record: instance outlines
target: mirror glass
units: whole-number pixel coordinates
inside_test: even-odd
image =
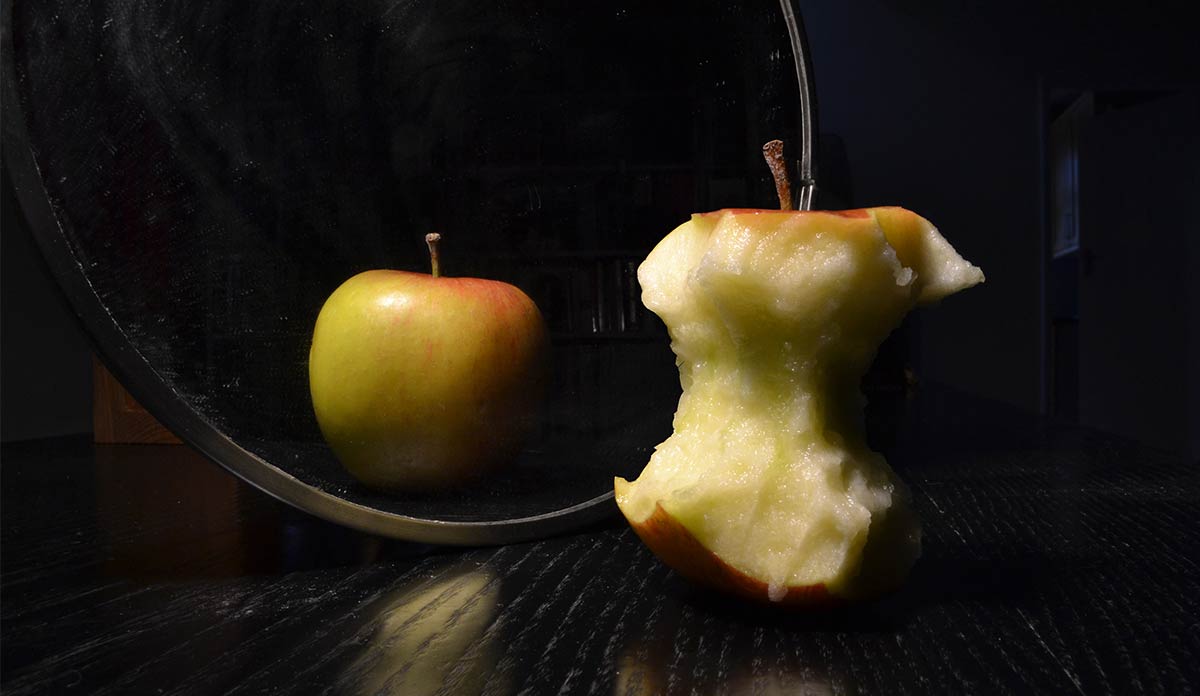
[[[775,192],[760,149],[772,137],[798,143],[799,90],[783,11],[778,3],[719,0],[583,3],[459,0],[251,2],[216,0],[186,3],[50,1],[12,5],[12,45],[20,103],[35,160],[63,238],[107,314],[129,344],[198,417],[248,452],[310,486],[366,508],[431,520],[489,522],[550,513],[609,494],[614,474],[634,478],[669,430],[679,387],[665,329],[641,304],[635,269],[653,245],[692,213],[724,207],[775,207]],[[518,286],[538,303],[551,333],[550,388],[544,416],[515,466],[476,484],[439,494],[384,494],[362,487],[342,469],[317,428],[308,389],[307,360],[314,322],[325,299],[347,278],[366,269],[428,270],[424,234],[441,232],[443,273],[503,280]]]

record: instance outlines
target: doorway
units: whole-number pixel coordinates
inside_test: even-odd
[[[1200,231],[1196,210],[1200,201],[1200,97],[1196,90],[1058,90],[1049,92],[1050,117],[1047,134],[1048,260],[1046,264],[1046,390],[1049,414],[1058,419],[1107,431],[1192,457],[1200,456],[1200,384],[1200,330],[1197,268]]]

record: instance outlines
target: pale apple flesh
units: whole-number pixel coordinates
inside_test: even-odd
[[[319,428],[340,462],[357,480],[376,489],[427,490],[461,484],[486,474],[514,458],[530,430],[536,425],[536,409],[542,396],[547,339],[544,323],[534,301],[513,285],[484,279],[439,277],[402,271],[376,270],[358,274],[339,287],[326,302],[318,316],[309,357],[310,391]]]
[[[801,604],[867,597],[892,589],[903,580],[920,552],[920,526],[909,506],[908,492],[883,459],[865,445],[859,383],[882,340],[917,303],[932,301],[983,281],[982,271],[963,260],[927,220],[899,207],[836,212],[734,210],[694,216],[662,240],[638,270],[645,305],[663,319],[669,330],[683,388],[671,437],[659,445],[637,481],[615,480],[617,505],[641,537],[663,560],[691,579],[745,596]]]
[[[731,566],[709,551],[686,527],[663,508],[660,502],[651,515],[632,526],[634,530],[645,544],[665,563],[690,580],[717,590],[755,601],[771,600],[772,589],[768,583],[753,577]],[[774,600],[790,605],[833,606],[839,602],[822,583],[803,587],[793,586]]]

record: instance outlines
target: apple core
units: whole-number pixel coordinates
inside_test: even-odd
[[[920,529],[905,487],[882,458],[865,445],[859,384],[879,345],[911,308],[984,281],[981,270],[965,261],[927,220],[900,207],[838,212],[739,210],[694,216],[661,240],[639,269],[644,304],[667,323],[683,386],[671,437],[659,445],[637,481],[614,480],[617,504],[644,541],[665,561],[693,580],[768,602],[871,596],[899,585],[920,553]]]

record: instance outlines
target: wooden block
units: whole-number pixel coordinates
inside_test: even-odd
[[[108,444],[182,444],[178,438],[154,418],[145,408],[140,405],[98,359],[93,356],[93,412],[94,442]]]

